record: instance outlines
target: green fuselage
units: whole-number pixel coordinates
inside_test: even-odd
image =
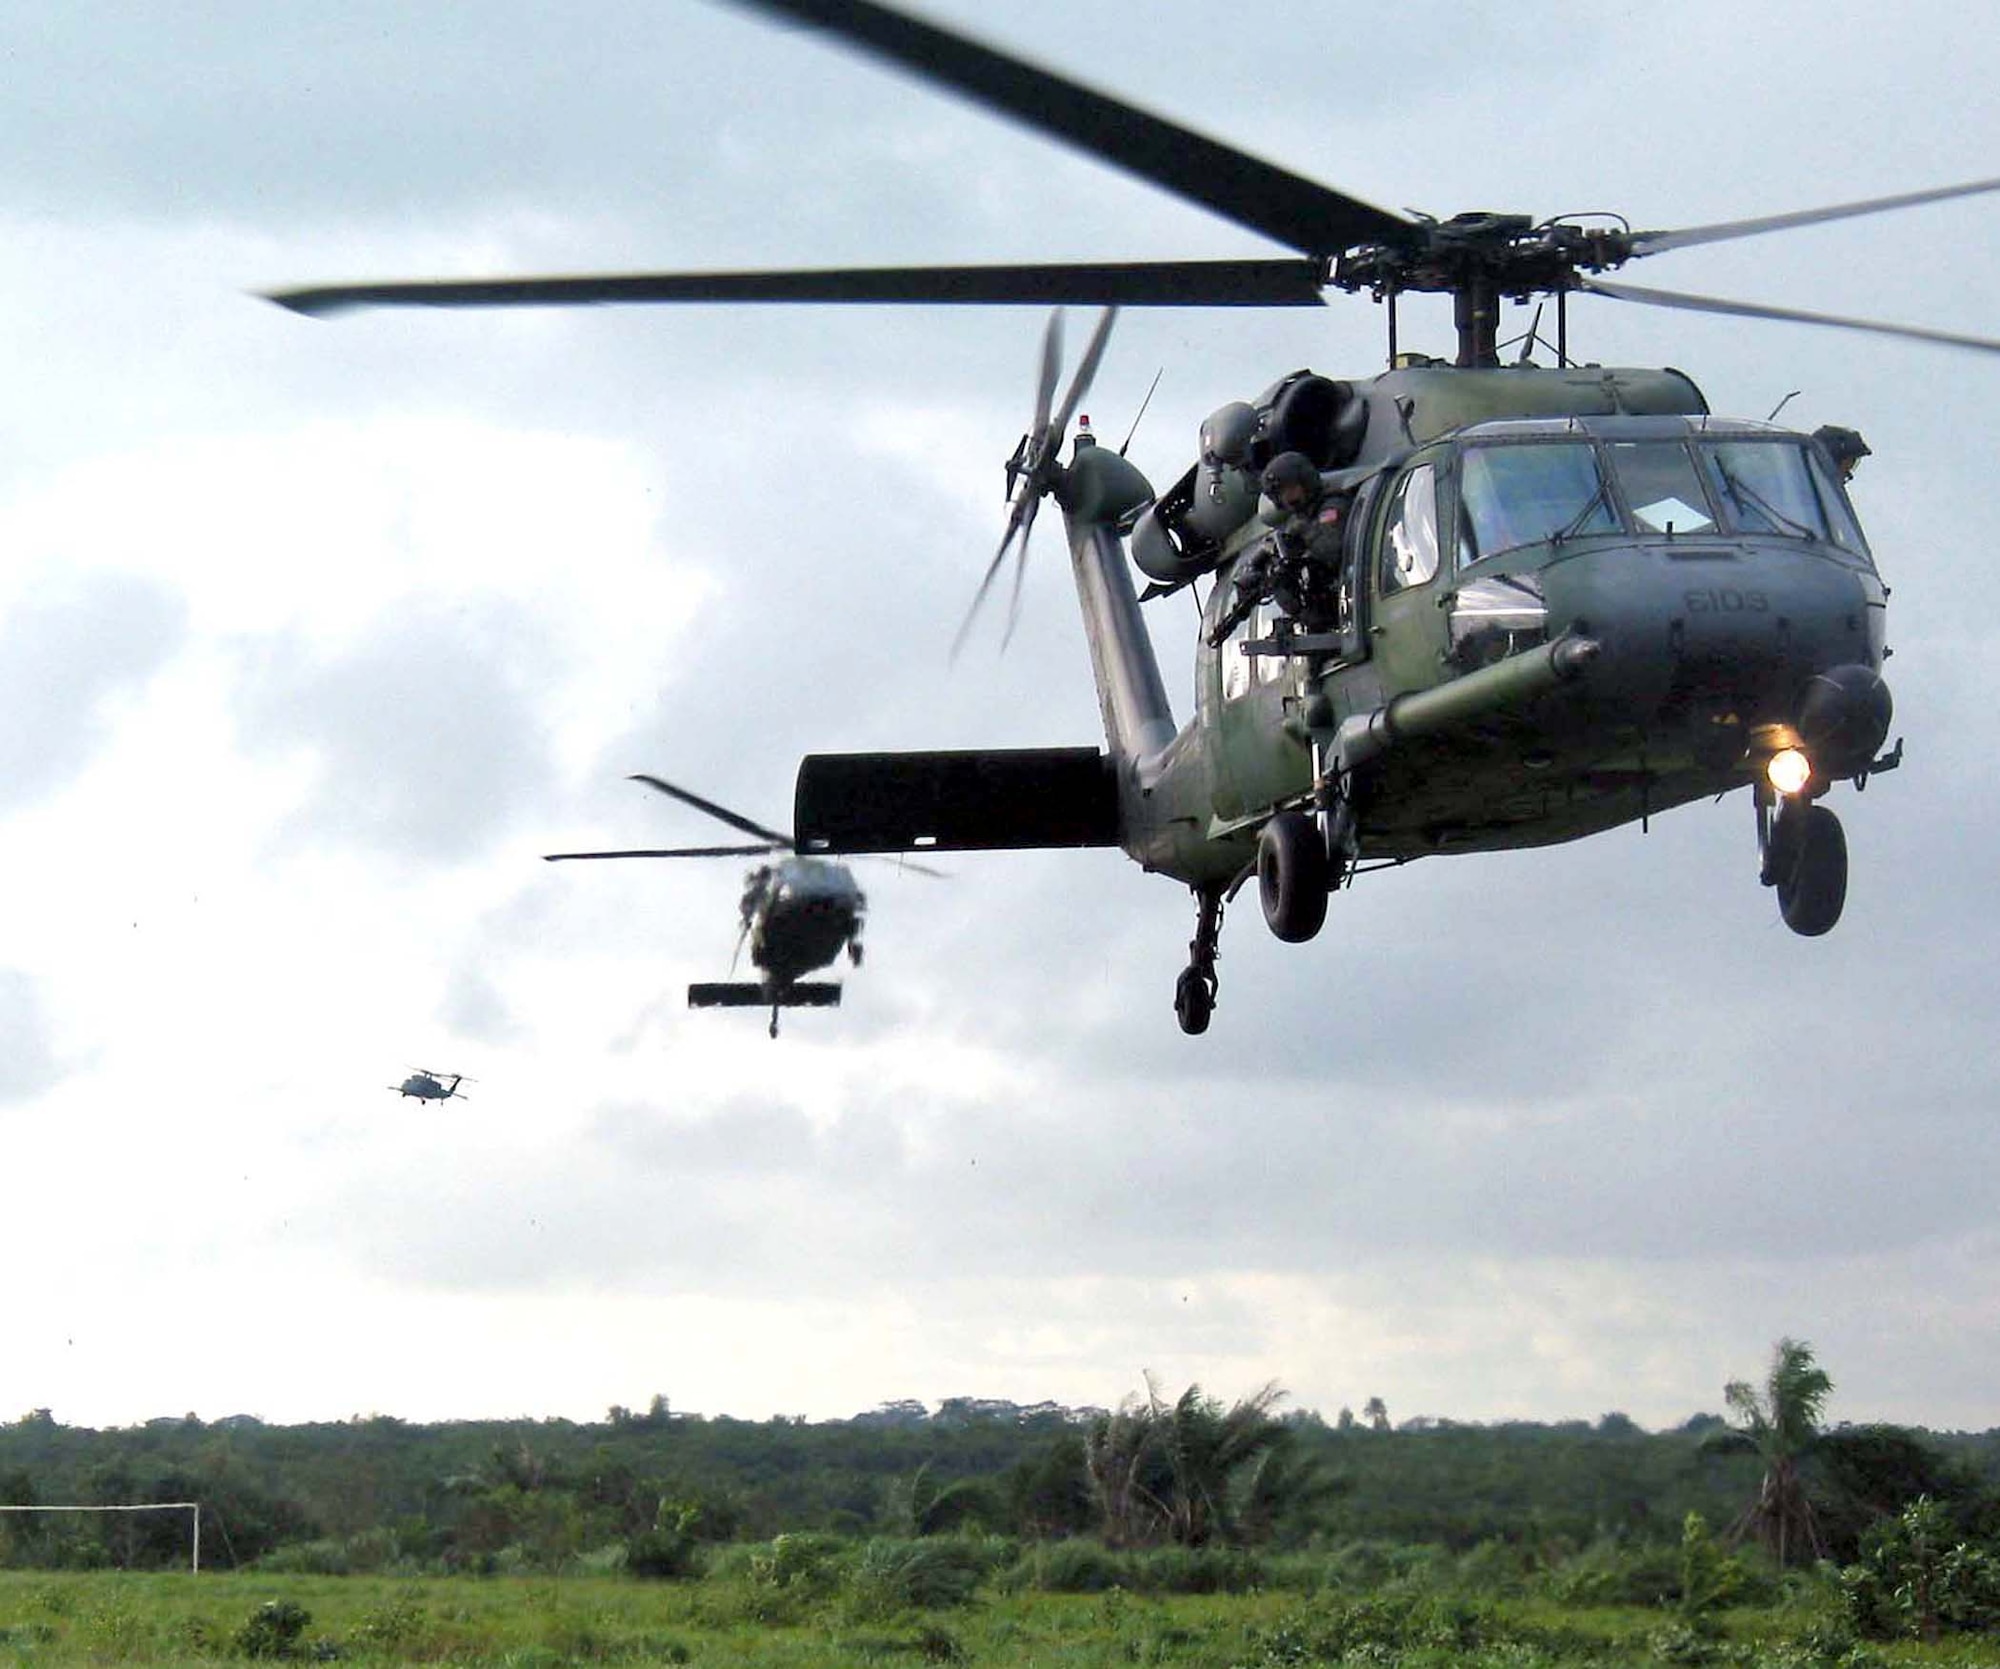
[[[1194,719],[1155,750],[1141,753],[1106,720],[1121,771],[1121,844],[1139,863],[1202,887],[1229,879],[1253,859],[1257,831],[1277,808],[1308,804],[1339,739],[1371,727],[1376,739],[1351,768],[1360,857],[1384,859],[1563,842],[1749,783],[1774,748],[1793,744],[1804,686],[1831,668],[1880,669],[1884,592],[1840,487],[1807,438],[1766,425],[1714,420],[1688,379],[1671,372],[1424,369],[1392,371],[1366,386],[1368,432],[1340,479],[1356,483],[1345,553],[1351,612],[1340,648],[1309,655],[1244,653],[1280,625],[1267,604],[1218,644],[1196,649]],[[1232,575],[1269,531],[1253,519],[1229,540],[1212,574],[1203,623],[1213,629],[1233,597]],[[1524,658],[1545,645],[1586,640],[1595,648],[1562,674]],[[1099,538],[1085,518],[1072,518],[1073,549]],[[1093,643],[1116,629],[1085,603]]]

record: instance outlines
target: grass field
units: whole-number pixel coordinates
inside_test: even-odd
[[[964,1602],[926,1608],[887,1605],[844,1586],[828,1593],[723,1577],[676,1583],[609,1577],[420,1578],[0,1572],[0,1665],[243,1663],[255,1659],[375,1664],[452,1664],[548,1669],[567,1664],[725,1664],[787,1669],[826,1665],[954,1663],[1064,1669],[1184,1664],[1189,1669],[1263,1669],[1324,1664],[1389,1669],[1465,1664],[1500,1669],[1579,1669],[1644,1664],[1741,1665],[1743,1669],[1884,1669],[1888,1665],[2000,1665],[2000,1640],[1963,1638],[1935,1646],[1859,1644],[1839,1627],[1837,1613],[1810,1597],[1722,1615],[1713,1632],[1691,1628],[1660,1609],[1559,1607],[1546,1602],[1384,1591],[1376,1594],[1259,1591],[1224,1595],[1056,1594],[982,1587]]]

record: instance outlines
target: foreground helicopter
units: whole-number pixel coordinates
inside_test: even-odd
[[[1577,364],[1567,337],[1569,295],[1832,326],[1992,352],[1992,339],[1639,288],[1599,276],[1642,256],[2000,189],[1999,179],[1680,231],[1633,231],[1623,220],[1475,213],[1444,220],[1390,214],[959,34],[867,0],[735,0],[831,36],[1198,203],[1296,252],[1277,259],[645,275],[333,286],[272,297],[307,314],[363,305],[471,306],[704,301],[1079,303],[1107,309],[1060,403],[1060,329],[1046,336],[1034,422],[1006,465],[1012,510],[978,594],[983,600],[1014,549],[1016,597],[1030,529],[1044,497],[1062,510],[1108,747],[807,757],[797,779],[794,840],[804,854],[1111,845],[1193,890],[1198,922],[1174,1003],[1185,1032],[1208,1028],[1223,905],[1254,875],[1269,928],[1287,942],[1313,938],[1334,893],[1368,870],[1426,855],[1565,842],[1747,786],[1754,809],[1760,871],[1789,927],[1810,937],[1835,926],[1847,895],[1847,842],[1826,793],[1892,769],[1884,586],[1827,446],[1775,423],[1720,419],[1684,373]],[[1164,493],[1084,431],[1061,453],[1118,306],[1320,306],[1331,288],[1387,304],[1389,370],[1353,380],[1296,370],[1204,422],[1197,461]],[[1206,580],[1192,723],[1174,722],[1139,605]],[[1458,350],[1450,363],[1399,350],[1396,302],[1407,292],[1451,295]],[[1531,326],[1518,363],[1501,364],[1500,306],[1554,300],[1555,341]],[[1312,483],[1298,513],[1263,497],[1270,470],[1299,459]],[[1313,603],[1283,575],[1319,564]]]
[[[459,1086],[467,1080],[462,1074],[443,1074],[424,1069],[415,1069],[399,1086],[387,1086],[402,1096],[427,1101],[443,1101],[456,1097],[466,1099]],[[447,1086],[442,1080],[448,1076],[451,1080]]]
[[[548,854],[545,861],[621,858],[698,857],[793,854],[756,867],[747,875],[740,905],[739,955],[747,943],[752,963],[764,976],[757,982],[696,983],[688,988],[689,1007],[770,1007],[770,1036],[778,1036],[779,1011],[785,1007],[838,1007],[843,989],[838,982],[808,981],[801,977],[831,964],[843,950],[854,967],[862,962],[861,930],[867,901],[848,868],[834,861],[797,855],[792,839],[652,775],[638,774],[630,777],[757,838],[759,844]]]

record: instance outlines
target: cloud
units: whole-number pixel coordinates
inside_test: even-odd
[[[180,598],[156,583],[128,574],[100,572],[65,581],[43,575],[18,594],[0,626],[0,709],[8,716],[0,731],[0,814],[10,813],[46,797],[86,769],[111,732],[117,702],[137,694],[186,641],[186,610]]]
[[[447,988],[440,1016],[444,1024],[455,1034],[490,1045],[502,1045],[521,1041],[525,1035],[523,1026],[512,1013],[500,989],[484,969],[461,965],[453,974]]]
[[[1322,1405],[1381,1392],[1402,1413],[1685,1416],[1793,1331],[1909,1418],[1976,1414],[1992,1368],[1993,1077],[1995,730],[1978,619],[1991,378],[1916,350],[1577,301],[1570,345],[1580,358],[1689,365],[1719,411],[1860,424],[1875,447],[1860,494],[1888,578],[1905,770],[1841,801],[1856,868],[1841,930],[1807,943],[1778,925],[1741,796],[1551,851],[1425,861],[1343,892],[1315,944],[1276,944],[1247,892],[1229,912],[1214,1029],[1181,1037],[1169,1004],[1194,921],[1188,896],[1109,852],[964,855],[938,883],[867,865],[870,954],[836,1013],[690,1015],[686,981],[722,977],[735,939],[736,865],[540,865],[540,851],[692,843],[716,831],[622,778],[647,769],[779,826],[805,751],[1093,742],[1099,719],[1054,515],[1040,523],[1012,648],[991,608],[954,666],[946,650],[1001,532],[1000,463],[1032,410],[1039,309],[713,309],[289,318],[245,291],[368,274],[1268,254],[1254,235],[736,6],[517,5],[436,18],[378,0],[271,11],[113,0],[109,8],[13,7],[0,262],[28,399],[0,414],[0,514],[32,566],[1,641],[6,858],[34,887],[10,919],[16,1132],[32,1136],[46,1233],[76,1218],[101,1145],[143,1155],[116,1183],[127,1201],[4,1367],[18,1407],[270,1412],[600,1410],[669,1389],[677,1406],[846,1412],[901,1393],[1117,1401],[1148,1367],[1234,1395],[1272,1376]],[[1228,32],[1184,0],[1149,12],[1146,53],[1115,8],[918,3],[1371,201],[1433,210],[1619,208],[1646,225],[1690,224],[1933,183],[1991,147],[1985,20],[1941,8],[1824,18],[1698,5],[1684,29],[1581,4],[1470,23],[1441,0],[1318,26]],[[1316,313],[1128,311],[1089,404],[1114,443],[1164,366],[1132,456],[1160,484],[1188,465],[1201,417],[1304,363],[1349,376],[1380,362],[1381,310],[1342,297]],[[1647,282],[1976,328],[1992,205],[1974,202],[1663,258]],[[1603,110],[1607,83],[1728,111],[1739,167],[1702,172]],[[229,1339],[247,1305],[309,1306],[338,1343],[312,1385]],[[201,1390],[132,1370],[160,1315],[216,1335]],[[382,1087],[420,1060],[470,1069],[476,1101],[418,1109]],[[1193,624],[1179,597],[1148,609],[1183,719]],[[1412,297],[1403,345],[1448,344],[1449,306]],[[50,1037],[93,1040],[92,1070],[55,1083]]]
[[[346,845],[426,863],[453,863],[477,855],[550,790],[555,774],[537,691],[562,664],[557,648],[535,621],[509,603],[467,601],[455,607],[426,604],[377,620],[358,642],[327,652],[294,635],[265,639],[246,651],[234,707],[243,744],[254,755],[273,756],[303,749],[316,762],[312,786],[278,833],[283,847]]]
[[[29,1102],[58,1082],[65,1072],[48,1035],[48,1021],[38,984],[30,975],[17,969],[0,968],[0,1104]]]

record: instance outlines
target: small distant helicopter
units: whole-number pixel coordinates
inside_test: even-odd
[[[455,1097],[463,1099],[468,1098],[458,1087],[468,1080],[461,1074],[444,1074],[425,1069],[415,1069],[399,1086],[387,1086],[402,1096],[427,1101],[444,1101]],[[450,1081],[448,1085],[443,1081],[447,1076]]]
[[[639,773],[630,777],[757,838],[759,844],[547,854],[546,862],[591,859],[736,856],[787,853],[792,855],[756,867],[747,874],[740,906],[739,956],[747,944],[752,964],[763,972],[760,982],[693,983],[688,989],[689,1007],[770,1007],[770,1036],[778,1036],[779,1011],[787,1007],[838,1007],[843,989],[838,982],[804,980],[803,976],[831,964],[844,950],[853,967],[863,962],[861,935],[866,906],[865,896],[846,866],[832,860],[797,855],[792,839],[655,776]]]
[[[1271,932],[1294,943],[1319,933],[1332,895],[1363,873],[1426,855],[1529,847],[1577,839],[1747,786],[1754,809],[1761,879],[1795,933],[1823,935],[1841,916],[1849,880],[1846,835],[1823,796],[1901,765],[1884,665],[1887,594],[1828,443],[1774,422],[1719,419],[1685,373],[1578,363],[1568,345],[1570,295],[1856,330],[1992,353],[2000,340],[1642,288],[1599,277],[1637,257],[2000,190],[2000,178],[1679,231],[1636,231],[1621,217],[1467,213],[1446,220],[1387,212],[959,33],[870,0],[733,0],[815,30],[1205,207],[1293,252],[1284,258],[655,274],[333,285],[270,298],[309,315],[365,305],[463,307],[642,302],[1080,303],[1106,309],[1060,403],[1060,313],[1046,332],[1033,424],[1008,461],[1009,519],[974,600],[975,612],[1014,549],[1016,601],[1037,506],[1052,497],[1062,511],[1107,747],[808,756],[798,774],[790,849],[804,854],[1112,846],[1192,890],[1197,924],[1173,1006],[1190,1035],[1210,1025],[1223,904],[1254,878]],[[1197,461],[1164,493],[1080,424],[1067,460],[1061,450],[1120,307],[1319,307],[1330,289],[1387,303],[1388,370],[1351,380],[1296,369],[1203,422]],[[1264,581],[1291,535],[1268,472],[1296,458],[1339,521],[1338,549],[1322,550],[1318,617]],[[1139,605],[1203,583],[1192,722],[1177,727]],[[1397,300],[1407,293],[1450,295],[1458,348],[1451,362],[1400,349]],[[1504,302],[1537,305],[1516,361],[1501,361]],[[1541,336],[1543,299],[1555,302],[1554,341]]]

